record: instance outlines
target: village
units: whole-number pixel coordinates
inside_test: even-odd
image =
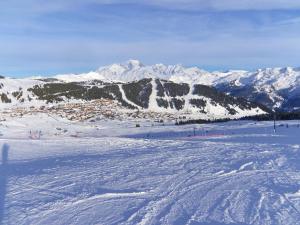
[[[135,110],[129,109],[123,106],[117,101],[112,100],[108,99],[98,99],[93,101],[83,102],[72,102],[60,104],[46,105],[19,107],[8,108],[1,111],[0,116],[0,121],[4,121],[6,117],[21,117],[25,115],[33,115],[37,113],[45,113],[51,116],[58,116],[62,118],[65,118],[71,121],[75,121],[82,122],[86,121],[93,122],[101,120],[118,120],[131,119],[137,120],[141,119],[156,122],[162,123],[165,121],[171,121],[175,122],[179,119],[184,119],[187,117],[180,114],[169,113],[163,112],[164,113],[145,110]]]

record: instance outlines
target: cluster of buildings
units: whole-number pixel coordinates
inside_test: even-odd
[[[94,101],[84,102],[72,102],[60,104],[48,105],[44,105],[25,107],[15,107],[8,109],[2,110],[1,114],[6,116],[15,117],[21,117],[24,115],[40,113],[46,113],[50,115],[56,115],[67,119],[71,121],[88,121],[92,122],[96,120],[107,119],[113,119],[120,120],[129,119],[144,119],[158,122],[169,121],[175,121],[180,118],[176,114],[155,112],[147,110],[135,110],[129,109],[123,106],[117,101],[112,100],[108,99],[99,99]],[[0,116],[1,121],[1,115]]]

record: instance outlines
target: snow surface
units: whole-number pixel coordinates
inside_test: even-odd
[[[201,125],[175,126],[171,124],[160,125],[144,121],[123,121],[73,122],[57,117],[50,117],[44,113],[19,118],[6,116],[0,117],[7,120],[0,122],[0,146],[2,153],[2,163],[0,167],[0,224],[158,224],[208,224],[212,225],[229,224],[233,225],[250,224],[264,225],[289,224],[300,224],[300,166],[299,121],[278,122],[277,133],[274,135],[272,122],[239,121],[224,123]],[[42,137],[38,140],[28,139],[29,131],[42,130]],[[140,128],[135,127],[136,122],[141,124]]]

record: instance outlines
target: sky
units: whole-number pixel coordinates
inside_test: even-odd
[[[137,59],[148,65],[157,63],[172,64],[181,64],[185,66],[196,66],[210,71],[215,70],[241,69],[252,70],[259,68],[271,67],[300,66],[300,1],[296,0],[126,0],[55,0],[48,1],[41,0],[0,0],[0,74],[18,77],[38,75],[50,75],[66,73],[76,73],[87,72],[109,64],[122,62],[132,59]]]

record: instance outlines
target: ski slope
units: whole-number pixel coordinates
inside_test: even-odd
[[[236,225],[255,224],[259,225],[300,224],[300,144],[298,138],[300,134],[299,121],[279,122],[276,135],[273,131],[273,124],[269,122],[242,121],[203,125],[174,126],[170,124],[163,126],[139,120],[141,127],[135,128],[136,121],[102,121],[95,123],[72,122],[42,114],[18,118],[8,118],[0,123],[0,147],[2,151],[2,163],[0,169],[0,224],[163,224]],[[34,140],[27,138],[30,130],[42,130],[42,139]]]

